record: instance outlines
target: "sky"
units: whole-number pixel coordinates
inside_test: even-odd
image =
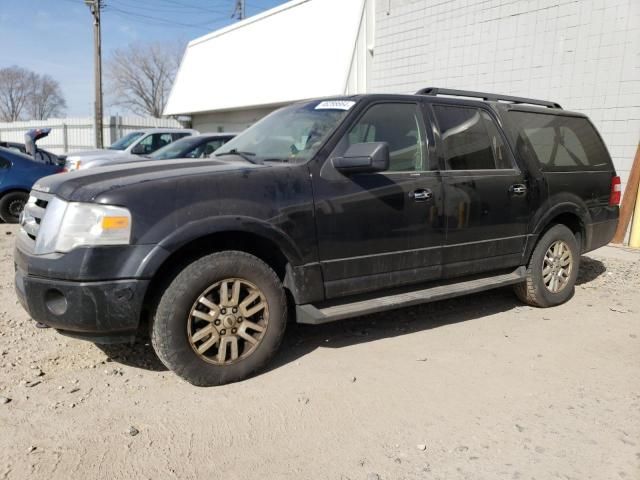
[[[0,68],[17,65],[42,74],[47,73],[60,82],[67,104],[67,117],[90,116],[93,112],[94,79],[93,72],[93,23],[89,8],[82,0],[0,0]],[[237,21],[231,18],[236,0],[103,0],[105,6],[102,12],[102,44],[103,62],[114,49],[125,47],[130,43],[152,41],[172,43],[189,41]],[[246,16],[251,16],[283,3],[285,0],[250,0],[245,2]],[[105,114],[120,114],[118,107],[109,107],[105,102]]]

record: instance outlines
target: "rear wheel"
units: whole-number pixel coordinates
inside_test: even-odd
[[[242,380],[265,366],[278,349],[284,333],[287,317],[286,298],[280,280],[269,266],[256,257],[242,252],[228,251],[205,256],[192,263],[176,276],[162,296],[153,321],[151,336],[153,346],[160,359],[167,367],[192,384],[202,386],[218,385]]]
[[[566,302],[573,294],[580,261],[579,245],[572,231],[564,225],[556,225],[551,228],[541,237],[532,254],[526,272],[526,281],[515,286],[515,292],[519,299],[530,305],[540,307],[550,307]]]
[[[7,223],[18,223],[21,214],[29,198],[29,194],[25,192],[9,192],[0,199],[0,218]]]

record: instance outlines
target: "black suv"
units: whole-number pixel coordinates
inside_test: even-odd
[[[620,183],[603,141],[586,116],[565,111],[556,103],[490,94],[429,88],[412,95],[364,95],[304,101],[275,111],[219,149],[211,160],[146,162],[48,177],[35,185],[25,210],[15,252],[17,293],[32,318],[70,335],[100,343],[131,341],[144,325],[150,325],[152,345],[165,366],[195,385],[215,385],[243,379],[265,365],[278,349],[289,317],[300,323],[317,324],[513,284],[519,298],[532,306],[547,307],[565,302],[573,293],[581,254],[610,242],[617,224]]]

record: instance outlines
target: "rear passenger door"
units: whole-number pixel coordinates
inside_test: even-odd
[[[527,179],[518,166],[492,111],[478,106],[454,104],[434,104],[432,108],[436,122],[438,134],[438,149],[444,194],[446,234],[443,251],[443,277],[451,277],[516,266],[520,263],[525,243],[530,212]]]

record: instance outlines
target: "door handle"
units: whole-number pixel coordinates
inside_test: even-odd
[[[422,202],[429,201],[433,199],[433,193],[431,190],[427,189],[418,189],[414,191],[409,193],[409,197],[413,199],[414,201],[418,202]]]
[[[514,184],[509,187],[509,193],[513,195],[520,196],[525,195],[527,191],[527,187],[523,184]]]

